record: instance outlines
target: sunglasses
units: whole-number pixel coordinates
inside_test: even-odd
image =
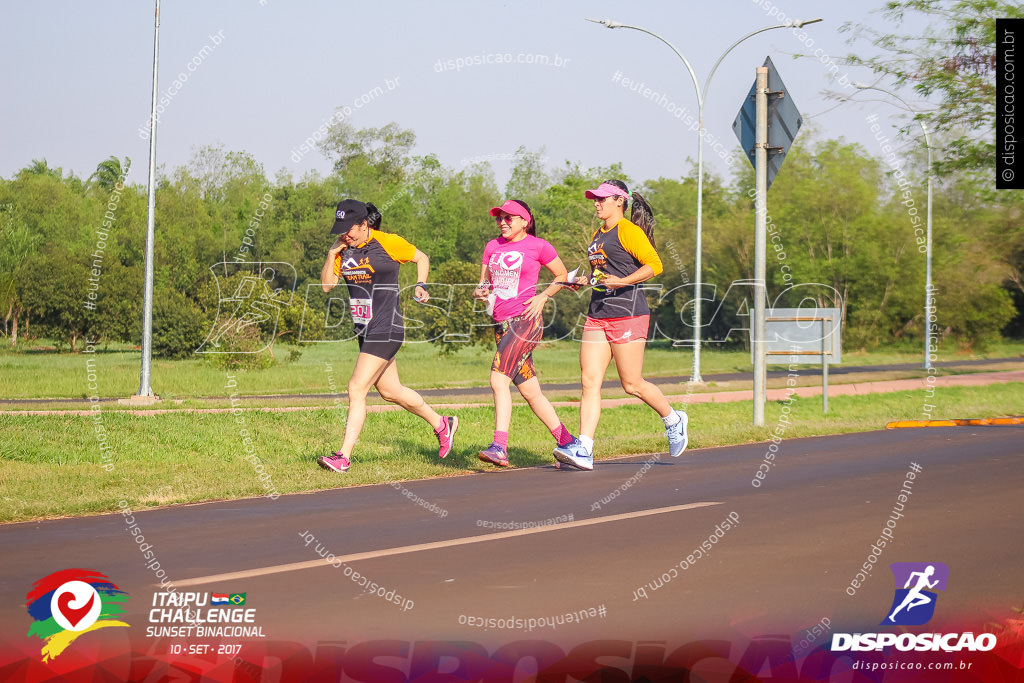
[[[607,200],[612,198],[612,196],[606,196],[604,197],[595,197],[594,201],[598,203],[602,203],[606,201]]]
[[[514,218],[521,218],[520,216],[514,215],[507,215],[500,215],[495,217],[496,223],[500,225],[502,222],[506,223],[511,224]]]

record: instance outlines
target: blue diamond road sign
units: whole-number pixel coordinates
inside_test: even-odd
[[[768,123],[767,186],[770,187],[802,123],[802,117],[769,56],[763,65],[768,68]],[[756,78],[732,126],[752,166],[755,162],[756,121]]]

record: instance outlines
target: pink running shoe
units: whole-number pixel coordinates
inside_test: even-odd
[[[325,469],[336,472],[346,472],[350,466],[350,459],[339,451],[330,456],[326,456],[318,458],[318,464]]]
[[[435,430],[435,435],[438,439],[439,443],[439,449],[438,456],[443,459],[449,454],[453,446],[454,440],[459,424],[458,416],[442,416],[442,428],[439,430]]]

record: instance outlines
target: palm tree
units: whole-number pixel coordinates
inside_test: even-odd
[[[115,156],[111,155],[108,159],[102,161],[97,165],[96,170],[89,179],[88,182],[101,189],[107,194],[111,193],[116,185],[124,180],[129,170],[131,163],[130,158],[125,157],[123,162]]]

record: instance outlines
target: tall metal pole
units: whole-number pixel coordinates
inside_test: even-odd
[[[927,194],[926,266],[926,279],[924,313],[924,369],[931,369],[930,350],[932,346],[933,338],[930,317],[934,309],[932,279],[932,203],[933,165],[932,148],[929,131],[924,121],[918,121],[924,134],[928,157]],[[915,112],[919,111],[894,92],[886,89],[861,83],[853,83],[855,87],[861,90],[875,90],[889,95],[903,104],[908,111]]]
[[[152,328],[153,298],[155,221],[155,185],[158,83],[158,66],[160,7],[160,0],[155,0],[154,45],[150,146],[149,155],[149,165],[147,221],[142,338],[142,353],[139,390],[136,397],[154,397],[151,386]]]
[[[751,341],[754,352],[753,404],[753,426],[763,426],[766,390],[765,323],[766,279],[766,247],[767,143],[768,113],[767,101],[768,81],[768,67],[756,67],[756,101],[755,178],[755,231],[754,310],[751,333]]]
[[[698,120],[699,126],[697,166],[698,180],[698,194],[696,215],[695,270],[694,276],[695,282],[693,323],[694,329],[692,370],[690,381],[695,383],[702,382],[700,367],[701,334],[702,320],[701,304],[702,300],[702,216],[703,170],[704,106],[709,86],[716,70],[726,56],[738,45],[749,38],[766,31],[781,28],[800,28],[806,25],[823,21],[820,18],[765,27],[754,31],[736,41],[720,55],[709,73],[702,90],[699,85],[697,77],[688,60],[665,38],[644,28],[620,23],[610,20],[598,20],[587,18],[588,21],[601,24],[611,29],[622,28],[637,30],[652,36],[664,43],[677,55],[684,64],[693,82],[696,92],[698,107]]]
[[[926,262],[926,285],[925,316],[924,320],[925,330],[924,369],[931,369],[930,351],[933,339],[930,316],[934,310],[934,293],[932,283],[932,184],[933,178],[932,155],[932,148],[927,127],[922,120],[921,125],[924,132],[928,151],[927,209]]]

